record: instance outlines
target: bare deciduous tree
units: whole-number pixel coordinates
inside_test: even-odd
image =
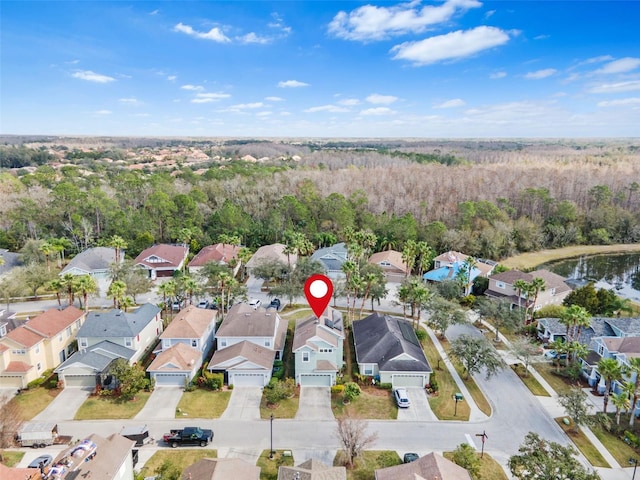
[[[0,448],[7,448],[13,446],[14,439],[17,433],[20,429],[23,423],[19,405],[14,401],[9,401],[0,408]]]
[[[345,451],[348,467],[352,469],[355,458],[359,456],[362,451],[373,444],[378,437],[377,433],[370,434],[367,432],[368,422],[360,418],[346,415],[338,418],[337,423],[337,436],[341,443]]]

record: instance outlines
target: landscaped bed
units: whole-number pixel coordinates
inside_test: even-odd
[[[211,419],[220,417],[227,407],[232,393],[230,390],[220,391],[214,391],[203,389],[196,389],[190,392],[185,392],[182,396],[176,410],[176,418],[182,418],[186,417]]]
[[[134,417],[143,408],[151,394],[152,393],[142,391],[137,393],[134,399],[129,401],[122,400],[118,397],[104,396],[93,396],[87,399],[78,410],[74,418],[76,420],[118,419],[129,419]]]
[[[186,468],[196,462],[204,458],[217,458],[217,450],[211,449],[180,449],[178,450],[160,450],[153,454],[141,470],[141,475],[143,478],[155,475],[157,470],[165,461],[169,461],[182,472]]]
[[[284,399],[278,402],[278,404],[273,406],[267,404],[266,400],[263,395],[260,406],[261,419],[269,419],[273,413],[274,418],[281,419],[290,419],[294,418],[298,410],[299,402],[299,393],[297,390],[293,397]]]

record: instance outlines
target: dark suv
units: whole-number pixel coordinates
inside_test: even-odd
[[[268,308],[273,308],[277,310],[275,311],[279,311],[281,306],[281,302],[278,298],[274,298],[270,303]]]

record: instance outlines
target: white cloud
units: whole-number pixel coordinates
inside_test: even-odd
[[[178,78],[177,77],[176,75],[169,75],[168,77],[167,75],[167,80],[170,81],[174,81]]]
[[[138,106],[142,104],[138,99],[132,97],[130,98],[121,98],[118,100],[119,102],[127,105]]]
[[[232,109],[236,109],[240,110],[245,109],[252,109],[261,108],[265,105],[261,102],[256,102],[254,103],[237,104],[230,107]]]
[[[484,18],[487,19],[493,16],[496,12],[496,10],[490,10],[485,13]]]
[[[408,60],[417,65],[426,65],[446,60],[464,58],[490,48],[505,44],[509,41],[508,33],[496,27],[481,26],[473,29],[464,31],[460,30],[443,35],[431,37],[418,42],[407,42],[394,46],[390,51],[395,53],[394,59]]]
[[[633,91],[640,90],[640,80],[633,80],[629,81],[607,84],[602,84],[591,87],[588,91],[591,93],[613,93]]]
[[[278,83],[278,87],[281,88],[294,88],[310,86],[309,84],[295,80],[288,80],[286,81],[281,81]]]
[[[280,97],[274,96],[267,96],[269,97],[265,97],[266,102],[267,101],[276,102],[284,101],[284,99]]]
[[[466,102],[461,99],[457,98],[458,99],[452,99],[433,106],[435,107],[432,108],[438,109],[442,109],[460,107],[466,105]]]
[[[558,70],[551,68],[547,68],[549,69],[543,69],[532,72],[530,72],[524,75],[525,79],[532,79],[536,80],[539,79],[543,79],[553,75],[558,72],[556,71]]]
[[[353,98],[348,98],[339,101],[337,102],[341,105],[348,106],[353,106],[358,105],[361,103],[360,100]]]
[[[602,101],[596,104],[599,107],[610,107],[619,106],[636,105],[640,105],[640,97],[633,97],[631,98],[622,99],[607,101]]]
[[[393,103],[398,100],[398,97],[388,95],[372,94],[366,97],[366,101],[373,104],[389,104]]]
[[[231,97],[229,94],[219,93],[198,93],[195,98],[191,99],[191,103],[209,103],[217,101],[223,99]]]
[[[413,1],[388,7],[381,7],[370,5],[361,6],[350,12],[340,11],[329,24],[328,31],[337,37],[350,40],[366,41],[379,40],[402,34],[410,33],[423,32],[427,27],[447,22],[458,12],[463,12],[471,8],[476,8],[482,5],[478,0],[447,0],[440,5],[426,5],[419,9],[420,1]]]
[[[617,60],[611,61],[595,72],[599,74],[612,74],[625,73],[637,69],[640,65],[640,58],[629,57],[625,57]]]
[[[388,115],[395,114],[396,112],[389,108],[385,107],[375,107],[377,108],[373,108],[362,110],[359,115],[371,116]]]
[[[73,72],[72,76],[75,78],[98,83],[107,83],[115,81],[115,78],[105,75],[99,74],[89,70],[82,71]]]
[[[210,40],[220,43],[226,43],[230,42],[230,39],[224,35],[224,33],[217,27],[213,27],[207,32],[201,32],[194,30],[191,26],[179,23],[174,27],[174,31],[184,33],[195,38]]]
[[[350,111],[348,108],[343,107],[330,104],[328,105],[318,106],[309,108],[304,110],[304,112],[309,113],[323,112],[340,113],[346,113]]]
[[[264,111],[256,113],[256,117],[264,117],[271,116],[272,114],[272,112],[270,111]]]
[[[550,38],[550,35],[545,34],[541,34],[534,37],[534,40],[544,40]]]
[[[79,63],[80,61],[76,59],[77,60],[73,60],[64,62],[66,64],[74,65]]]
[[[152,16],[153,16],[158,14],[159,12],[159,10],[157,9],[152,11],[148,14]]]
[[[137,117],[149,117],[152,115],[148,113],[137,113],[132,116]]]
[[[193,91],[203,91],[204,89],[204,87],[203,86],[199,86],[188,84],[184,85],[183,84],[180,88],[184,90]]]
[[[99,110],[95,112],[95,114],[100,115],[109,115],[113,113],[113,112],[109,110],[103,109],[104,110]]]
[[[490,79],[499,79],[503,78],[507,76],[507,73],[503,71],[500,71],[490,74]]]
[[[272,40],[267,37],[261,37],[254,33],[255,32],[251,32],[247,34],[236,38],[242,43],[247,44],[268,44]]]

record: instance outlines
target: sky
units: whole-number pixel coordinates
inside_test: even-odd
[[[429,138],[640,137],[640,1],[502,1],[456,0],[395,2],[305,1],[10,1],[0,0],[0,134],[233,137],[410,137]]]

